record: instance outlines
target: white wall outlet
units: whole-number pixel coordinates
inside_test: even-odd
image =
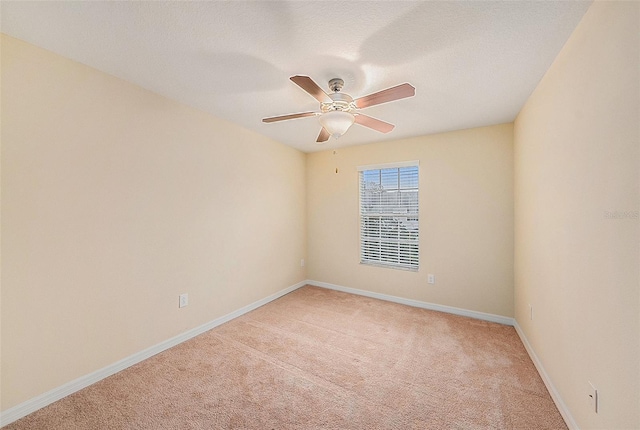
[[[595,412],[596,413],[598,413],[599,402],[598,395],[598,391],[594,385],[589,380],[588,382],[589,386],[589,390],[588,394],[591,410]]]
[[[435,275],[433,274],[428,274],[428,284],[435,284]]]
[[[300,261],[300,266],[303,267],[305,266],[305,261],[306,260],[302,259]]]
[[[188,294],[187,293],[179,295],[179,308],[182,308],[188,305]]]

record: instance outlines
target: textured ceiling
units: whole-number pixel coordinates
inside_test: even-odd
[[[580,1],[543,1],[494,2],[482,1],[412,2],[313,1],[113,2],[57,2],[1,1],[0,6],[2,32],[116,76],[160,94],[225,119],[306,152],[508,122],[513,120],[591,3]],[[314,144],[320,128],[317,118],[311,117],[269,124],[261,123],[263,117],[318,110],[318,102],[287,79],[295,74],[308,75],[327,91],[327,80],[338,76],[346,82],[342,90],[355,98],[407,81],[417,88],[415,97],[368,108],[363,113],[397,125],[388,135],[355,125],[344,136],[321,145]]]

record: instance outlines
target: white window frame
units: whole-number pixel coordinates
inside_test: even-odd
[[[360,264],[414,271],[419,271],[419,175],[419,161],[406,161],[402,162],[358,166],[360,235]],[[398,169],[398,186],[386,191],[388,193],[415,192],[417,196],[417,201],[407,206],[403,205],[401,198],[397,206],[391,206],[377,205],[378,212],[371,212],[363,206],[367,205],[371,209],[371,204],[367,201],[371,196],[365,197],[364,172],[379,171],[381,176],[384,169]],[[400,227],[396,238],[384,237],[382,231],[383,219],[392,225],[412,225],[411,238],[400,238]],[[400,186],[400,168],[417,167],[417,176],[416,187],[404,188]],[[375,225],[376,220],[381,232],[376,236],[375,231],[372,238],[371,225]],[[385,190],[381,188],[381,200]]]

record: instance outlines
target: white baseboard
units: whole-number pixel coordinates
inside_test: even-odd
[[[416,307],[444,312],[512,326],[515,328],[517,333],[540,375],[555,404],[570,430],[580,430],[566,405],[563,401],[541,363],[516,320],[512,318],[441,305],[409,299],[378,293],[341,286],[313,280],[308,280],[307,284],[368,297],[384,300]]]
[[[372,292],[318,281],[308,280],[307,284],[344,292],[368,297],[392,302],[420,308],[438,311],[477,319],[513,326],[515,322],[513,318],[492,314],[474,311],[453,307],[425,302],[379,293]]]
[[[540,375],[555,404],[570,430],[579,430],[579,428],[566,405],[559,394],[532,347],[518,323],[514,319],[514,326],[523,344]]]
[[[123,359],[106,367],[76,379],[31,399],[0,413],[0,427],[7,425],[36,411],[52,403],[78,391],[144,360],[220,325],[251,311],[291,292],[307,284],[307,280],[296,284],[214,320],[197,327]]]
[[[130,356],[99,370],[62,385],[5,411],[0,414],[0,427],[7,425],[36,411],[50,404],[157,354],[266,304],[291,292],[305,285],[310,285],[378,299],[421,308],[459,315],[502,324],[514,326],[525,347],[542,378],[554,401],[570,430],[580,430],[548,376],[539,360],[517,322],[512,318],[430,303],[362,290],[311,280],[305,280],[221,317]]]

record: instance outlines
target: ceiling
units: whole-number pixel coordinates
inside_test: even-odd
[[[497,1],[378,1],[307,1],[115,2],[111,1],[59,2],[1,1],[1,32],[44,48],[209,113],[306,152],[510,122],[512,122],[588,8],[590,1],[522,1],[515,2]],[[338,140],[332,138],[321,146],[314,142],[321,128],[315,116],[268,124],[260,122],[263,117],[318,110],[318,102],[288,79],[295,74],[308,75],[328,93],[327,81],[337,76],[345,81],[343,91],[357,98],[407,81],[415,87],[417,96],[368,108],[363,113],[397,125],[393,131],[385,135],[356,124]]]

